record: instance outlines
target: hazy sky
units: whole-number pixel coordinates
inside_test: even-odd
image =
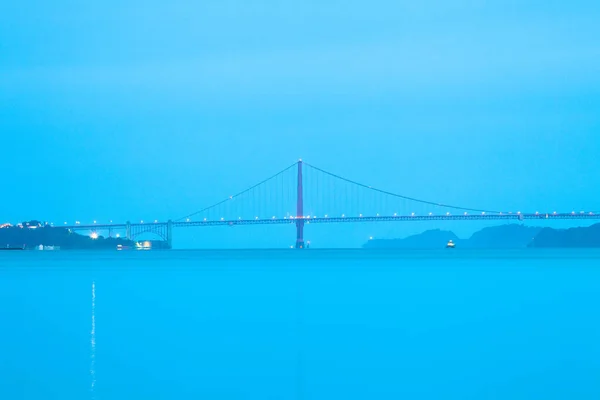
[[[0,219],[13,222],[33,218],[58,221],[169,219],[194,211],[255,183],[302,157],[313,164],[367,184],[416,197],[491,209],[514,210],[599,210],[600,166],[600,4],[596,1],[405,1],[365,0],[241,1],[21,1],[0,4],[0,125],[3,185]],[[280,245],[294,242],[292,227],[176,231],[180,245]],[[398,237],[425,227],[388,224],[379,226],[311,227],[307,235],[323,246],[357,245],[370,235]],[[480,226],[473,224],[441,226],[466,234]]]

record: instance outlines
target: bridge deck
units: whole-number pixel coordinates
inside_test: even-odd
[[[540,213],[529,213],[527,214],[495,214],[451,215],[427,215],[421,216],[417,215],[377,216],[348,217],[344,216],[336,217],[304,217],[305,224],[342,223],[387,222],[428,221],[479,221],[502,220],[511,221],[534,220],[600,220],[600,213],[554,213],[550,214]],[[172,227],[193,227],[249,225],[293,224],[297,223],[297,218],[272,218],[270,219],[253,219],[219,220],[186,221],[172,222]],[[93,230],[126,229],[128,224],[88,224],[66,225],[61,227],[73,230]],[[154,223],[130,223],[129,227],[154,227],[167,226],[169,222],[158,222]]]

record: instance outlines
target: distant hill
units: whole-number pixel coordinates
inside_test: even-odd
[[[429,249],[444,248],[449,240],[455,242],[458,248],[489,249],[514,249],[532,247],[600,247],[600,223],[593,226],[558,230],[550,228],[530,227],[517,224],[508,224],[499,226],[485,228],[476,232],[468,239],[460,239],[452,231],[436,230],[429,230],[417,235],[413,235],[402,239],[381,239],[371,240],[364,244],[363,248]]]
[[[0,247],[17,247],[34,248],[38,246],[57,246],[63,249],[116,249],[117,245],[132,246],[133,242],[125,239],[117,238],[105,238],[100,236],[95,239],[75,233],[67,229],[49,226],[38,221],[30,221],[14,226],[3,225],[0,229]]]
[[[560,229],[560,230],[548,228],[541,229],[535,239],[529,243],[529,247],[540,248],[562,247],[569,248],[587,248],[600,247],[600,224],[596,224],[589,227],[582,227],[566,229]]]
[[[531,227],[515,224],[509,224],[498,226],[485,228],[474,233],[468,240],[464,240],[461,244],[465,247],[474,248],[507,249],[526,248],[533,239],[538,235],[542,228],[536,227]]]

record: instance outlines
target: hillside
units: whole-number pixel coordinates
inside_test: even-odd
[[[402,239],[379,239],[371,240],[364,244],[364,248],[428,249],[444,248],[449,240],[455,241],[457,248],[488,249],[514,249],[532,247],[543,248],[600,247],[600,224],[596,224],[589,227],[585,227],[566,229],[560,229],[533,227],[516,224],[509,224],[485,228],[476,232],[469,239],[460,239],[452,231],[438,230],[429,230],[417,235],[413,235]]]
[[[125,239],[117,238],[106,238],[99,236],[95,239],[75,233],[63,228],[54,227],[34,221],[30,221],[16,226],[3,226],[0,230],[0,247],[15,247],[34,248],[41,245],[46,246],[57,246],[63,249],[116,249],[117,245],[132,246],[132,242]]]

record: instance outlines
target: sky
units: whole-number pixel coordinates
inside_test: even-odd
[[[24,1],[0,4],[0,126],[3,184],[0,220],[12,223],[32,218],[50,221],[166,220],[191,213],[270,176],[300,158],[329,171],[389,191],[428,200],[488,209],[534,211],[600,210],[597,194],[600,186],[600,46],[600,4],[594,1],[401,1],[397,0],[209,1]],[[176,230],[176,247],[278,247],[294,243],[292,226]],[[399,237],[433,227],[453,230],[466,237],[482,224],[452,223],[443,225],[401,224],[311,226],[307,233],[317,247],[358,246],[370,237]]]

